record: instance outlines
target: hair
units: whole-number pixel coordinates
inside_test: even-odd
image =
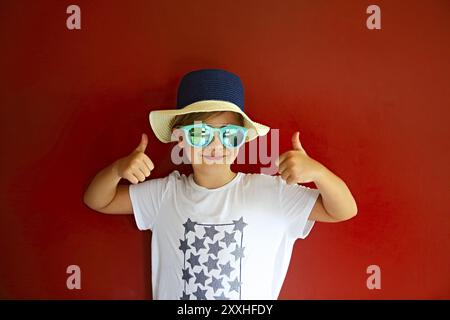
[[[218,115],[222,114],[224,112],[228,112],[226,111],[212,111],[210,112],[197,112],[180,115],[177,115],[172,121],[171,129],[172,127],[172,129],[178,126],[182,126],[191,124],[195,122],[196,121],[203,121]],[[238,120],[241,126],[245,125],[244,124],[244,120],[241,114],[237,113],[234,113],[238,116]]]

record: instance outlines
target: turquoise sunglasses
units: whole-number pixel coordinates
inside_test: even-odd
[[[203,123],[189,125],[176,127],[183,130],[186,140],[190,146],[195,147],[201,147],[203,148],[207,146],[212,142],[214,138],[215,132],[219,132],[219,137],[222,144],[227,148],[238,148],[245,142],[247,134],[248,129],[247,128],[235,125],[227,125],[219,128],[215,128]]]

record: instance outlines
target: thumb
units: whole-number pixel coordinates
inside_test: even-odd
[[[292,145],[294,150],[304,151],[300,141],[299,134],[298,130],[297,133],[296,131],[292,137]]]
[[[148,144],[148,138],[146,134],[144,132],[141,136],[141,140],[140,143],[136,149],[136,151],[143,152],[145,152],[146,148]]]

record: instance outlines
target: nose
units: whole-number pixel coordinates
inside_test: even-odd
[[[214,155],[218,152],[221,154],[223,153],[223,149],[224,149],[221,141],[220,140],[219,134],[220,133],[216,132],[214,133],[214,137],[210,144],[207,147],[207,153],[213,153],[209,151],[213,151]]]
[[[210,145],[211,146],[218,147],[218,146],[222,147],[222,144],[220,140],[219,134],[220,133],[216,132],[215,131],[213,140]]]

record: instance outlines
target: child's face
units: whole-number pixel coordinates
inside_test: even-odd
[[[193,147],[188,144],[184,139],[179,143],[179,146],[185,150],[191,164],[196,165],[231,165],[237,157],[239,148],[227,148],[223,146],[218,135],[220,133],[216,132],[213,140],[210,144],[203,148]],[[239,115],[233,112],[227,111],[203,121],[205,123],[213,127],[220,127],[229,124],[242,125],[239,120]]]

